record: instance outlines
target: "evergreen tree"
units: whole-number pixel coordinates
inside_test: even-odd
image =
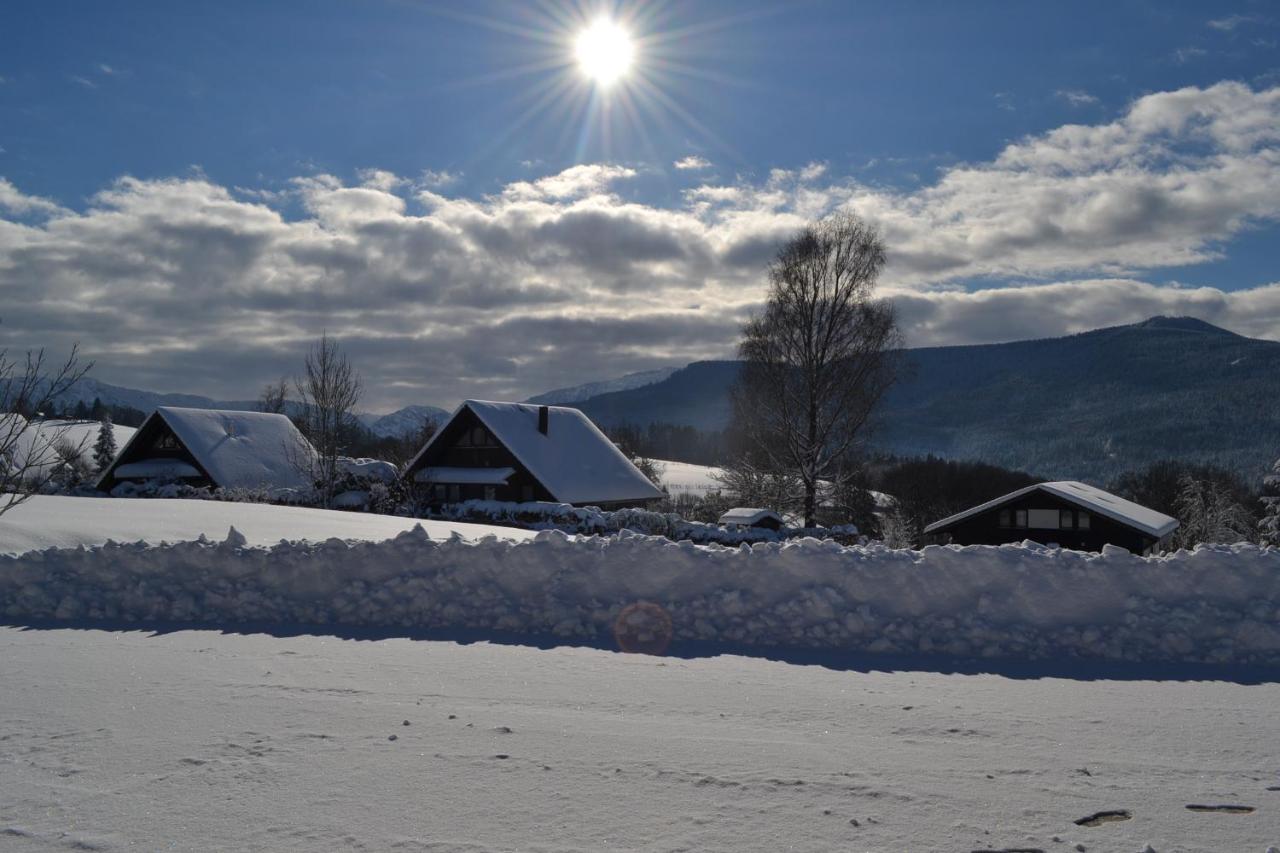
[[[1280,547],[1280,458],[1274,464],[1272,473],[1266,476],[1263,481],[1262,503],[1264,507],[1263,516],[1259,523],[1260,544]]]
[[[109,414],[102,418],[98,435],[94,449],[94,459],[97,472],[101,473],[109,466],[116,456],[117,450],[112,420]]]

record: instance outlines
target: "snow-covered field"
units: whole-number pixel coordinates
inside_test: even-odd
[[[109,540],[117,542],[180,542],[198,539],[202,535],[216,541],[224,540],[233,525],[251,545],[273,545],[283,540],[325,541],[331,538],[381,542],[413,528],[419,522],[405,518],[314,509],[200,500],[83,498],[56,496],[37,496],[0,517],[0,554],[16,554],[38,549],[101,545]],[[490,534],[517,541],[533,536],[529,531],[464,523],[423,521],[422,525],[432,537],[447,538],[454,532],[470,540]]]
[[[591,650],[187,631],[165,634],[2,628],[0,632],[0,848],[9,851],[105,850],[706,851],[1064,851],[1264,853],[1280,846],[1280,686],[1214,682],[1089,681],[932,673],[840,671],[745,658],[664,659]],[[1199,811],[1188,806],[1241,807],[1234,811]]]
[[[720,468],[666,460],[654,460],[662,467],[661,484],[672,496],[688,494],[700,497],[710,492],[723,490],[723,486],[716,478],[721,472]]]

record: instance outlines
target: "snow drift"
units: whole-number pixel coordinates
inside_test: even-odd
[[[526,541],[434,539],[417,527],[385,542],[282,543],[269,548],[250,548],[234,529],[223,543],[112,544],[86,549],[53,549],[0,558],[0,614],[10,620],[97,619],[152,621],[264,622],[477,629],[588,638],[607,636],[622,608],[639,601],[656,602],[669,613],[676,641],[696,639],[747,645],[831,648],[862,652],[1024,658],[1083,657],[1133,661],[1181,661],[1280,665],[1280,550],[1245,545],[1203,547],[1160,557],[1139,557],[1115,548],[1093,554],[1022,545],[932,546],[916,552],[805,539],[732,548],[626,533],[605,537],[573,537],[547,530]]]

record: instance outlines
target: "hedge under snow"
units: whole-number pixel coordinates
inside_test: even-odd
[[[385,542],[282,543],[270,548],[251,548],[234,529],[223,543],[113,544],[87,549],[53,549],[0,558],[0,613],[10,620],[73,619],[293,623],[446,629],[461,628],[592,638],[607,636],[623,608],[640,600],[660,604],[670,616],[675,638],[755,645],[842,649],[861,652],[1025,658],[1082,657],[1135,661],[1182,661],[1280,665],[1280,550],[1247,545],[1211,546],[1148,559],[1112,547],[1098,555],[1025,545],[928,547],[917,552],[805,539],[732,548],[633,534],[577,538],[548,530],[525,542],[433,540],[420,527]]]

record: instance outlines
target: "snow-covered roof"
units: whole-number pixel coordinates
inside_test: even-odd
[[[770,509],[764,508],[737,507],[729,510],[720,516],[719,524],[732,524],[750,526],[754,526],[767,519],[774,519],[780,524],[785,522],[777,512]]]
[[[426,467],[419,471],[415,476],[415,481],[423,483],[460,484],[504,485],[516,470],[512,468]]]
[[[924,532],[929,533],[970,517],[1037,490],[1046,492],[1103,516],[1127,525],[1157,538],[1163,538],[1179,526],[1179,522],[1173,518],[1095,487],[1076,481],[1056,481],[1031,485],[938,521],[926,527]]]
[[[311,485],[306,471],[314,457],[314,450],[287,416],[282,414],[169,407],[159,407],[148,419],[161,417],[217,486],[224,488],[304,488]],[[134,442],[147,433],[145,422],[117,457],[117,463],[126,459]],[[105,471],[100,483],[115,475],[114,466]]]
[[[141,478],[154,479],[198,478],[202,475],[196,468],[179,459],[165,458],[141,460],[116,466],[114,476],[119,479]]]
[[[602,503],[663,498],[664,493],[648,480],[586,415],[572,407],[548,406],[548,429],[545,435],[538,429],[540,405],[467,400],[451,416],[451,421],[465,409],[470,409],[490,431],[558,501],[571,504]],[[427,444],[415,459],[415,464],[447,431],[447,424]]]

